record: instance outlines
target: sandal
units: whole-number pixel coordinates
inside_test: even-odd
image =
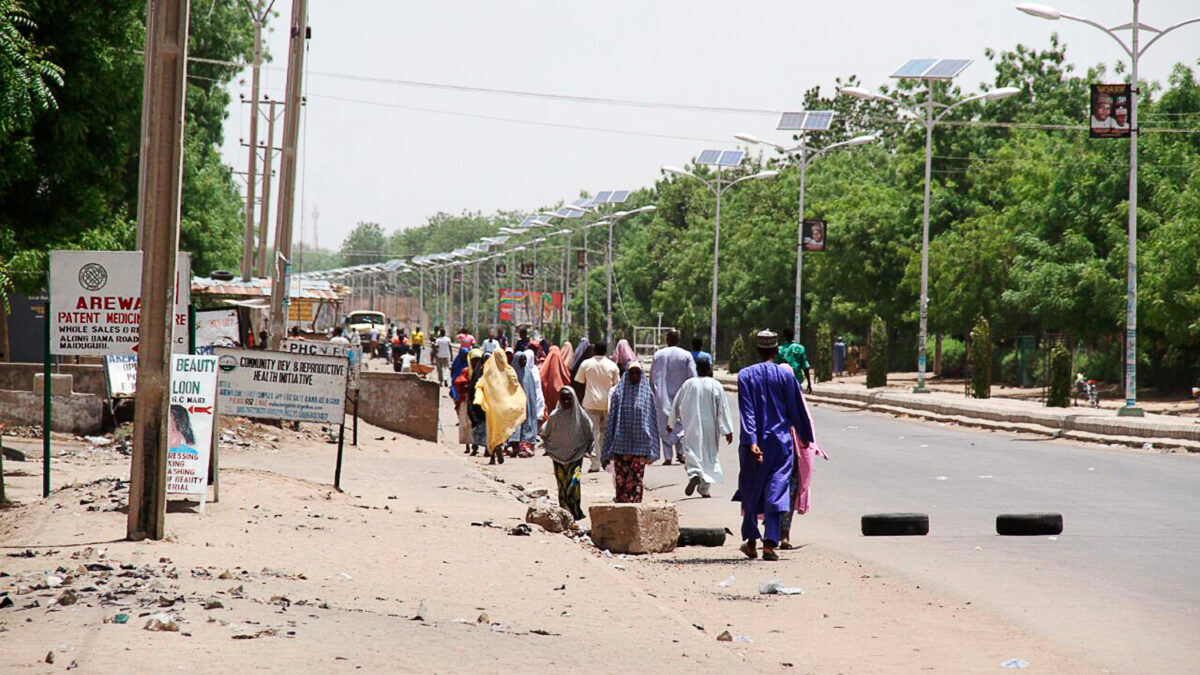
[[[795,547],[789,543],[791,542],[785,540],[779,543],[778,548],[784,550],[793,550]]]
[[[740,548],[741,552],[748,558],[752,559],[756,559],[758,556],[757,550],[753,541],[752,540],[744,543]]]
[[[765,561],[778,561],[779,557],[774,549],[768,549],[764,547],[762,554],[762,559]]]

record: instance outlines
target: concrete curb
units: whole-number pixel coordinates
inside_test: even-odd
[[[1109,411],[1107,415],[1102,414],[1059,411],[1026,404],[1022,407],[1014,408],[1019,402],[1008,400],[999,405],[984,400],[964,399],[960,401],[948,401],[940,397],[884,391],[855,390],[844,386],[817,385],[808,401],[896,415],[906,415],[934,421],[994,430],[1036,434],[1085,442],[1121,445],[1132,447],[1180,448],[1190,452],[1200,452],[1200,423],[1165,423],[1157,419],[1117,417]],[[736,392],[736,378],[724,374],[718,377],[727,390]]]

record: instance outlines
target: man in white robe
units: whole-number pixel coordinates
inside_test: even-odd
[[[680,429],[676,428],[673,434],[667,427],[667,421],[670,417],[675,396],[686,381],[696,377],[697,372],[694,358],[691,353],[679,347],[679,333],[672,328],[666,335],[667,346],[657,351],[654,355],[651,372],[652,388],[659,421],[659,431],[662,447],[662,457],[664,465],[671,465],[673,457],[680,456],[678,451]]]
[[[727,444],[732,444],[733,431],[730,407],[723,387],[712,375],[712,364],[705,358],[701,358],[697,363],[698,376],[685,382],[676,395],[668,421],[667,429],[684,430],[680,439],[681,455],[690,479],[684,493],[690,497],[697,488],[702,497],[710,497],[710,485],[724,482],[724,476],[717,456],[720,436],[724,435]]]

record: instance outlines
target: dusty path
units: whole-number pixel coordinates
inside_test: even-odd
[[[934,593],[911,581],[814,545],[794,552],[776,566],[742,560],[733,545],[636,558],[609,557],[561,535],[510,536],[505,529],[522,521],[525,508],[514,485],[552,488],[549,460],[540,457],[489,468],[449,446],[415,441],[363,425],[359,448],[347,451],[342,495],[331,490],[334,449],[309,430],[304,434],[244,425],[238,436],[251,444],[223,446],[222,499],[202,516],[183,503],[172,507],[165,542],[124,543],[125,514],[106,510],[119,502],[124,490],[98,478],[127,476],[128,458],[102,450],[55,461],[56,484],[78,483],[39,500],[40,473],[33,463],[5,465],[26,475],[9,476],[10,493],[26,505],[0,513],[0,599],[10,597],[14,605],[0,610],[0,672],[54,672],[73,666],[81,672],[174,671],[437,672],[735,672],[994,672],[1007,658],[1025,658],[1041,672],[1105,672],[1074,655],[1057,653],[1039,639],[963,600]],[[807,591],[799,597],[759,596],[756,586],[774,575]],[[158,612],[175,619],[180,632],[153,632],[142,628]],[[609,499],[609,488],[593,473],[584,488],[587,501]],[[453,439],[452,416],[443,409],[444,432]],[[717,642],[724,630],[750,641]],[[61,585],[45,588],[48,575],[60,578]],[[128,624],[110,623],[119,614],[129,615]],[[472,525],[490,520],[502,527]]]

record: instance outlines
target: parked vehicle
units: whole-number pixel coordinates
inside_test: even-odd
[[[383,312],[363,310],[348,313],[346,331],[352,331],[357,332],[360,336],[365,338],[373,327],[377,328],[381,334],[385,331],[387,320]]]

